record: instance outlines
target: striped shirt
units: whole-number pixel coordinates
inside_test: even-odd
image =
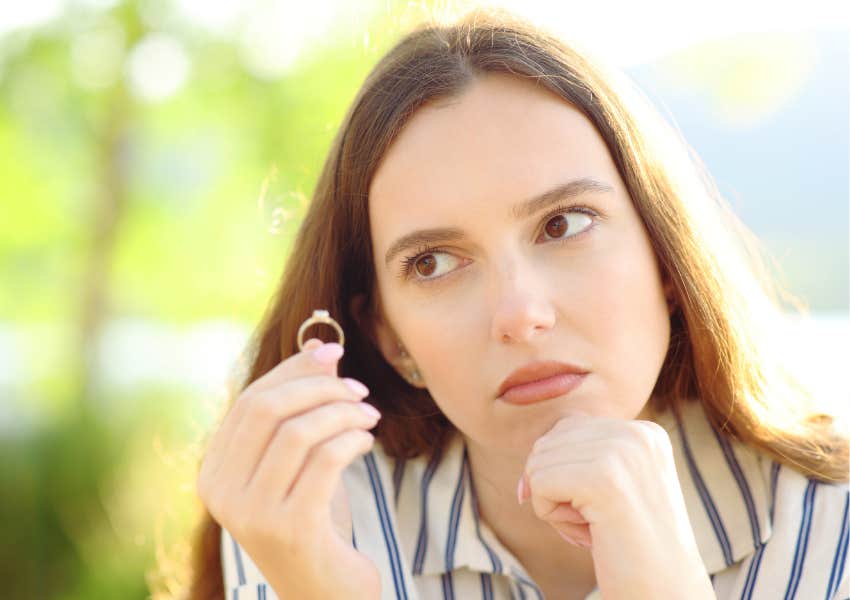
[[[720,434],[706,419],[701,403],[687,403],[678,418],[669,410],[656,419],[667,431],[673,447],[676,468],[697,545],[718,599],[850,599],[847,563],[848,529],[848,485],[829,484],[810,479],[797,471]],[[387,456],[378,441],[342,473],[351,504],[354,545],[377,565],[382,577],[382,600],[491,599],[543,599],[542,592],[517,559],[502,545],[485,522],[480,519],[463,436],[455,432],[440,454],[430,460],[420,457],[403,461]],[[221,542],[225,592],[229,600],[278,598],[245,551],[223,528]],[[600,599],[598,587],[586,599]]]

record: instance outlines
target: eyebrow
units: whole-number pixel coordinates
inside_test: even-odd
[[[609,184],[590,177],[584,177],[560,184],[538,195],[514,205],[511,210],[512,216],[518,220],[527,218],[555,203],[587,193],[607,193],[614,192],[614,188]],[[403,236],[390,245],[385,258],[385,262],[388,266],[395,256],[411,248],[419,247],[423,245],[456,241],[465,237],[465,233],[462,229],[453,227],[416,230]]]

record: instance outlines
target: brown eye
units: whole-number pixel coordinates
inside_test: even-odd
[[[567,221],[564,215],[558,215],[548,221],[545,228],[545,232],[550,236],[556,238],[561,237],[567,229]]]
[[[416,261],[415,266],[417,273],[426,277],[430,276],[434,271],[436,267],[436,261],[432,254],[427,254]]]
[[[452,272],[452,262],[461,263],[462,261],[447,251],[434,248],[423,248],[420,252],[412,256],[405,258],[400,276],[403,279],[411,278],[418,283],[423,283],[435,281]],[[440,274],[441,267],[446,273]]]
[[[588,213],[583,210],[576,208],[575,210],[556,214],[546,221],[543,231],[546,236],[555,240],[566,241],[588,229],[593,223],[593,217]]]

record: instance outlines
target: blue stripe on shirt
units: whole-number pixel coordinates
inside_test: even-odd
[[[394,492],[394,501],[397,508],[398,502],[398,498],[400,491],[401,485],[406,464],[406,460],[404,459],[396,458],[393,472]]]
[[[396,594],[396,598],[403,598],[407,600],[407,595],[397,542],[389,516],[384,493],[374,455],[371,451],[364,458],[379,515],[384,538],[389,556]]]
[[[814,498],[817,484],[815,480],[809,480],[804,497],[803,508],[803,512],[799,528],[791,574],[784,598],[786,600],[791,600],[796,594],[799,584],[803,566],[806,555],[809,534],[811,526]]]
[[[461,461],[461,467],[456,484],[451,507],[448,531],[448,537],[446,546],[445,567],[447,571],[451,571],[454,567],[454,558],[463,499],[465,494],[466,461]]]
[[[442,586],[443,592],[443,596],[444,600],[454,600],[454,589],[452,577],[452,572],[446,572],[441,575]]]
[[[769,513],[771,524],[773,523],[775,503],[778,483],[778,479],[781,466],[778,461],[774,461],[771,467],[771,497]]]
[[[683,448],[688,464],[688,468],[710,521],[723,554],[726,566],[730,566],[733,562],[732,552],[727,533],[718,512],[699,471],[696,466],[688,440],[677,411],[674,411],[677,426],[680,433]]]
[[[499,574],[503,574],[503,567],[499,557],[484,540],[480,530],[480,516],[478,510],[478,499],[474,481],[470,476],[469,481],[472,505],[475,523],[476,535],[488,554],[491,561],[494,572]],[[468,457],[467,448],[464,446],[463,460],[468,463]]]
[[[426,468],[420,484],[420,511],[421,509],[420,522],[417,543],[412,570],[413,574],[418,575],[422,573],[423,565],[427,548],[428,534],[428,515],[429,511],[428,502],[428,491],[432,477],[440,461],[442,452],[442,448],[438,447],[434,452]]]
[[[236,566],[237,571],[238,585],[243,585],[246,583],[246,579],[243,562],[238,544],[235,539],[231,536],[232,543]]]
[[[838,591],[846,562],[849,532],[848,531],[848,501],[850,501],[850,493],[845,495],[845,501],[839,538],[832,565],[827,590],[826,600],[831,600]]]
[[[515,583],[517,590],[519,594],[519,599],[522,600],[527,600],[527,598],[524,589],[522,585],[519,581],[516,581]]]
[[[719,434],[717,430],[711,427],[713,433],[722,449],[725,458],[728,465],[734,476],[741,493],[746,506],[753,538],[753,543],[756,548],[761,544],[761,535],[757,512],[751,490],[747,481],[743,473],[740,465],[728,440]]]
[[[480,573],[480,577],[482,592],[482,600],[493,600],[492,578],[490,574],[486,573]]]
[[[760,566],[763,554],[767,544],[761,544],[752,557],[743,589],[742,591],[741,600],[749,600],[752,598],[756,580]]]
[[[536,584],[522,576],[516,569],[512,569],[512,573],[517,582],[517,586],[520,593],[521,598],[526,598],[524,586],[530,586],[539,600],[543,600],[542,594]]]

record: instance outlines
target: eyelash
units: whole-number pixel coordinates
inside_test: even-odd
[[[448,252],[447,249],[437,246],[432,246],[424,245],[416,250],[415,254],[405,257],[402,261],[398,277],[404,280],[410,279],[416,262],[423,256],[431,253],[442,252]],[[552,218],[568,212],[576,212],[586,214],[592,217],[599,217],[599,213],[587,207],[579,205],[561,205],[551,211],[542,217],[541,221],[544,225]],[[593,223],[581,232],[577,234],[563,238],[556,239],[551,241],[553,243],[564,243],[569,242],[587,232],[594,227],[595,223]],[[422,279],[411,278],[418,284],[427,285],[443,278],[445,275],[434,278]]]

